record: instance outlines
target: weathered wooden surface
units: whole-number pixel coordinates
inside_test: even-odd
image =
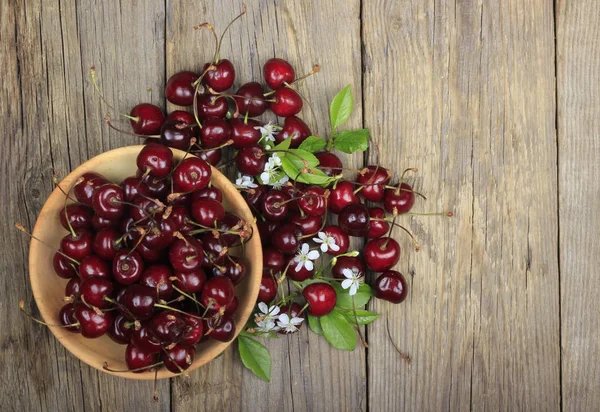
[[[600,397],[597,390],[600,379],[600,369],[597,361],[600,356],[599,319],[597,308],[600,258],[600,221],[597,216],[600,202],[600,69],[600,4],[594,1],[571,2],[562,0],[557,2],[557,61],[558,117],[557,121],[559,164],[558,176],[559,194],[561,295],[562,367],[562,387],[563,407],[565,411],[587,411],[600,410]]]
[[[415,211],[454,211],[456,217],[407,217],[401,221],[418,236],[423,250],[415,254],[406,238],[402,241],[403,256],[397,268],[409,278],[410,294],[405,304],[389,307],[391,338],[412,357],[408,367],[392,348],[382,320],[366,329],[370,347],[350,353],[331,350],[325,341],[304,329],[293,337],[267,342],[273,356],[273,380],[267,385],[244,369],[234,348],[189,377],[159,383],[160,404],[152,403],[152,386],[102,375],[76,360],[43,328],[22,318],[16,307],[20,297],[35,312],[27,277],[28,240],[11,228],[16,220],[31,227],[52,185],[53,169],[65,173],[92,155],[137,141],[108,130],[102,121],[108,110],[93,92],[88,70],[95,63],[106,97],[124,111],[138,102],[147,101],[166,106],[162,89],[166,77],[181,69],[199,70],[215,51],[209,31],[195,32],[192,27],[208,20],[220,31],[242,8],[241,2],[175,1],[130,2],[10,0],[0,6],[0,66],[3,77],[0,98],[0,123],[5,136],[0,145],[2,229],[0,363],[4,384],[0,392],[0,410],[130,411],[155,410],[370,410],[374,411],[505,410],[579,411],[600,409],[598,321],[595,299],[598,292],[598,220],[595,213],[600,200],[598,143],[600,126],[599,74],[600,7],[593,1],[541,0],[391,1],[248,1],[248,13],[226,35],[221,55],[235,62],[238,84],[261,77],[261,64],[273,55],[287,58],[303,73],[319,62],[322,72],[306,81],[301,90],[313,104],[322,135],[327,129],[327,105],[337,90],[352,83],[356,103],[350,126],[370,128],[378,150],[348,160],[356,167],[376,160],[390,168],[418,167],[421,171],[410,181],[430,199],[417,204]],[[376,301],[372,307],[386,314],[386,305]],[[312,125],[311,113],[304,109],[303,116]]]

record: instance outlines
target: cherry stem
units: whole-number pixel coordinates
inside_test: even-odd
[[[247,7],[245,3],[242,3],[243,7],[243,11],[228,24],[222,34],[218,42],[214,60],[216,64],[219,60],[220,49],[224,36],[227,32],[233,23],[235,22],[243,16],[247,11]]]
[[[422,194],[421,193],[411,189],[402,188],[400,183],[398,186],[386,186],[387,189],[391,189],[395,190],[394,193],[395,195],[399,195],[401,191],[410,192],[415,194],[419,196],[425,200],[427,200],[427,197]]]
[[[198,305],[202,306],[202,308],[205,308],[203,304],[196,299],[196,298],[189,294],[185,292],[179,288],[174,285],[172,285],[173,289],[174,289],[184,296],[188,298],[194,302]]]
[[[296,89],[292,87],[289,83],[285,82],[284,85],[289,88],[295,91],[301,98],[301,99],[305,101],[309,108],[314,124],[314,129],[315,131],[314,136],[319,136],[318,125],[317,117],[310,101],[305,97]],[[316,65],[317,69],[320,66]],[[296,82],[291,82],[294,83]]]
[[[19,230],[31,237],[33,239],[39,242],[43,245],[61,255],[69,260],[74,263],[78,265],[80,264],[80,262],[72,258],[61,251],[56,249],[27,231],[24,226],[20,223],[15,223],[15,227]]]
[[[386,240],[384,242],[381,246],[380,248],[382,251],[386,249],[388,243],[391,238],[391,234],[393,229],[396,224],[395,222],[398,215],[396,214],[394,214],[393,220],[392,220],[389,231],[388,231]]]
[[[386,311],[386,328],[388,336],[389,339],[393,346],[397,352],[399,354],[406,364],[410,365],[411,361],[411,359],[409,355],[400,350],[394,341],[391,335],[391,333],[389,325],[389,308],[390,304],[391,303],[387,302]]]
[[[409,212],[404,215],[415,216],[438,216],[453,217],[454,215],[452,211],[448,211],[448,212],[427,213],[419,213]]]
[[[139,118],[134,117],[123,113],[121,113],[108,102],[104,97],[98,85],[96,77],[96,72],[94,64],[90,69],[90,72],[93,85],[96,92],[104,103],[105,104],[111,109],[117,112],[119,115],[131,120],[135,121],[139,121]]]
[[[362,344],[364,348],[368,348],[369,346],[364,337],[361,330],[358,319],[356,309],[356,307],[354,295],[353,294],[351,298],[352,300],[352,309],[354,317],[356,324],[356,329],[361,340]]]
[[[384,219],[374,218],[370,218],[370,220],[388,222],[400,228],[406,232],[408,234],[412,241],[416,251],[418,252],[420,249],[420,245],[417,241],[413,234],[405,227],[399,224],[394,222],[395,221],[389,222],[388,220]]]
[[[54,176],[53,174],[52,180],[55,187],[68,198],[74,202],[76,203],[79,202],[75,199],[71,197],[69,197],[70,195],[66,192],[64,190],[60,185],[58,180],[58,176],[55,174]]]
[[[188,316],[198,319],[203,319],[203,318],[184,311],[164,305],[159,303],[155,303],[154,306],[155,307],[156,307],[168,310],[187,315]]]
[[[19,305],[20,310],[28,317],[35,322],[48,327],[61,327],[65,328],[72,327],[76,327],[81,326],[79,322],[72,324],[67,325],[57,324],[49,324],[36,318],[25,310],[24,307],[24,300],[20,300]]]
[[[219,47],[219,42],[217,33],[213,26],[207,22],[204,22],[199,25],[194,27],[195,30],[198,30],[204,27],[205,27],[210,30],[213,36],[215,43],[215,56]],[[196,86],[196,82],[191,85]]]
[[[173,364],[177,367],[181,374],[182,374],[186,371],[184,369],[179,366],[179,365],[172,357],[167,351],[164,347],[161,346],[161,347],[163,351]]]
[[[67,224],[72,236],[75,237],[76,235],[75,231],[73,228],[68,215],[67,210],[68,202],[70,194],[76,185],[81,183],[85,180],[81,177],[75,182],[75,184],[70,187],[66,195],[64,205],[64,211]]]
[[[312,70],[308,73],[296,79],[290,83],[290,85],[301,81],[319,72],[320,70],[320,66],[319,64],[315,64]]]
[[[136,372],[149,370],[156,367],[161,366],[165,363],[161,361],[151,365],[134,369],[122,370],[115,370],[108,367],[108,362],[104,362],[103,365],[103,369],[112,372],[117,373]]]
[[[155,368],[155,374],[153,386],[153,399],[157,404],[159,401],[157,385],[157,380],[158,368]]]
[[[161,135],[145,135],[137,134],[133,132],[130,132],[122,130],[114,126],[111,122],[111,118],[107,115],[105,118],[105,121],[110,128],[120,133],[137,137],[146,138],[160,139]]]

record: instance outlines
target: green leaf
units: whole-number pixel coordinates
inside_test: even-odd
[[[320,318],[312,316],[313,315],[308,315],[308,319],[310,328],[313,332],[319,335],[323,335],[323,330],[321,325]]]
[[[317,166],[319,163],[318,159],[311,153],[305,150],[299,149],[288,149],[288,153],[285,154],[285,157],[289,160],[301,171],[306,165],[311,169]]]
[[[243,364],[257,376],[265,381],[270,382],[272,365],[270,353],[264,345],[255,340],[245,336],[238,336],[238,348]]]
[[[357,151],[363,151],[367,150],[368,146],[368,140],[370,133],[368,129],[357,129],[359,130],[347,131],[343,131],[336,135],[334,141],[333,146],[337,149],[341,151],[349,154],[353,153]]]
[[[336,306],[341,308],[352,309],[353,307],[352,298],[349,294],[349,289],[343,289],[340,283],[334,283],[333,286],[336,291],[337,297],[337,301]],[[360,308],[366,305],[370,299],[372,295],[372,290],[368,284],[362,284],[359,288],[357,292],[354,296],[354,301],[356,308]]]
[[[347,120],[350,115],[352,111],[353,105],[353,97],[350,85],[348,85],[338,93],[334,98],[330,106],[330,119],[333,132],[343,123]]]
[[[357,325],[356,321],[358,318],[358,325],[364,325],[369,324],[373,322],[378,319],[380,315],[376,313],[364,310],[356,309],[356,318],[353,310],[351,310],[344,312],[344,315],[348,321],[352,325]]]
[[[326,315],[319,318],[323,331],[323,333],[328,342],[334,347],[338,349],[351,351],[355,348],[357,339],[355,331],[345,318],[343,314],[336,311],[333,311]]]
[[[336,178],[327,176],[326,174],[321,171],[317,169],[311,169],[309,173],[301,173],[301,171],[304,166],[300,160],[301,165],[299,169],[287,156],[282,159],[282,168],[285,173],[292,179],[302,183],[327,186],[337,179]]]
[[[311,153],[317,152],[325,147],[326,143],[325,139],[315,136],[310,136],[300,144],[299,149],[304,150]]]
[[[292,139],[293,136],[284,140],[278,144],[274,146],[271,150],[285,150],[289,149]],[[280,157],[282,157],[281,154]]]

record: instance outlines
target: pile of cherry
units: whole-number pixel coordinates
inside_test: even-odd
[[[221,190],[210,184],[211,168],[207,162],[197,157],[188,157],[179,162],[174,161],[173,152],[167,146],[152,143],[145,146],[137,157],[138,173],[116,184],[95,173],[85,173],[65,196],[77,201],[66,205],[57,218],[69,233],[63,237],[52,262],[57,276],[68,279],[64,299],[67,303],[58,314],[62,326],[87,338],[97,338],[106,334],[117,343],[126,345],[125,360],[130,371],[141,372],[162,365],[174,373],[184,372],[193,362],[196,344],[205,339],[213,339],[226,342],[234,338],[236,326],[233,317],[238,305],[235,288],[247,274],[247,261],[229,253],[230,249],[248,240],[252,233],[249,225],[239,217],[223,210]]]

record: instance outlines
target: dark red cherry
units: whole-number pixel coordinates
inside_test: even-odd
[[[282,129],[278,135],[276,135],[276,141],[279,143],[291,137],[291,142],[290,147],[295,148],[299,146],[309,136],[311,136],[312,132],[306,123],[301,119],[296,116],[292,116],[286,117]]]
[[[326,191],[322,188],[317,186],[313,186],[304,190],[300,197],[298,200],[298,205],[303,211],[306,215],[322,217],[326,213],[327,207],[327,202]]]
[[[61,324],[65,326],[70,325],[74,325],[63,328],[70,332],[77,333],[81,332],[81,327],[78,323],[78,321],[75,316],[75,312],[76,306],[72,303],[68,303],[63,306],[59,312],[59,319]]]
[[[277,292],[277,284],[272,276],[263,276],[262,278],[258,296],[258,302],[263,302],[267,303],[271,302],[276,298]]]
[[[231,130],[231,138],[233,142],[232,146],[236,149],[241,149],[241,148],[257,144],[261,137],[261,132],[257,128],[261,126],[261,123],[252,119],[245,120],[241,118],[232,118],[228,120]]]
[[[262,87],[259,82],[250,82],[241,86],[236,93],[235,100],[237,104],[238,110],[242,117],[248,116],[249,117],[254,117],[259,116],[265,112],[267,108],[267,104]]]
[[[228,110],[228,104],[226,98],[221,96],[217,96],[210,94],[199,94],[196,98],[197,107],[196,107],[198,118],[202,120],[212,117],[216,117],[221,118],[225,117]]]
[[[75,277],[70,279],[65,288],[65,297],[72,297],[70,298],[75,299],[79,298],[80,294],[80,286],[81,280],[77,277]]]
[[[263,216],[267,219],[273,221],[280,221],[285,219],[288,213],[288,201],[291,198],[285,192],[274,189],[266,193],[262,201],[261,207]]]
[[[156,178],[147,174],[143,179],[147,186],[150,193],[150,197],[160,199],[164,199],[169,192],[170,184],[169,179],[160,178]],[[143,176],[143,172],[139,168],[136,173],[139,177]]]
[[[169,311],[163,311],[154,316],[149,323],[149,330],[153,337],[159,342],[169,344],[178,341],[182,336],[186,327],[186,323],[177,312]]]
[[[211,64],[207,62],[203,68],[203,73],[206,72],[204,76],[203,81],[206,85],[216,92],[222,92],[227,90],[233,85],[235,78],[235,69],[232,63],[227,59],[222,59],[215,63],[211,63],[216,67],[212,70],[207,70]]]
[[[202,128],[200,134],[200,140],[203,146],[207,148],[212,148],[220,146],[227,142],[231,135],[231,129],[227,121],[224,119],[216,117],[212,117],[204,120],[202,124]]]
[[[119,185],[108,183],[96,189],[92,199],[92,206],[95,213],[104,218],[113,220],[119,218],[123,213],[125,208],[123,191]]]
[[[296,224],[300,229],[303,235],[312,235],[318,233],[322,225],[323,221],[322,217],[318,216],[312,216],[304,215],[306,216],[298,215],[294,215],[289,218],[289,222]]]
[[[176,121],[190,125],[195,125],[196,123],[194,116],[190,113],[186,111],[180,110],[177,110],[170,112],[167,117],[166,120],[172,120]]]
[[[390,171],[383,167],[371,165],[366,167],[361,171],[362,173],[357,176],[357,182],[361,185],[361,189],[359,195],[368,200],[374,202],[378,202],[382,201],[384,196],[385,186],[390,181],[391,177]]]
[[[338,251],[333,251],[330,247],[326,253],[332,255],[338,255],[343,254],[347,252],[349,248],[349,239],[348,235],[341,230],[339,226],[331,225],[324,228],[323,231],[327,236],[332,236],[335,240],[335,244],[340,247]]]
[[[79,183],[76,184],[73,189],[73,193],[78,201],[83,204],[91,207],[92,203],[92,198],[94,193],[97,188],[103,185],[108,182],[104,177],[96,173],[89,172],[84,174],[78,179]]]
[[[334,213],[338,214],[346,206],[350,204],[358,203],[360,202],[358,198],[354,192],[354,188],[352,183],[347,181],[339,181],[334,188],[330,189],[330,193],[328,205],[330,210]]]
[[[93,277],[97,277],[109,280],[112,278],[111,269],[109,264],[104,260],[98,256],[94,255],[89,255],[82,259],[80,263],[79,270],[79,275],[82,280]]]
[[[144,146],[138,155],[136,161],[137,166],[140,171],[145,172],[149,169],[149,174],[154,177],[160,179],[168,176],[173,165],[173,152],[167,147],[157,143],[151,143]],[[148,188],[152,191],[150,183]]]
[[[211,233],[208,233],[201,237],[202,244],[205,254],[204,252],[205,257],[209,258],[208,260],[211,265],[218,264],[222,262],[225,258],[227,250],[219,238],[214,237]]]
[[[113,260],[119,250],[123,249],[123,241],[119,241],[122,235],[114,229],[110,228],[106,229],[103,229],[96,233],[92,246],[94,253],[98,256],[105,260]]]
[[[169,249],[169,261],[174,270],[180,272],[190,272],[200,270],[203,258],[203,248],[201,242],[191,236],[187,236],[183,239],[178,238],[174,240]]]
[[[136,251],[126,250],[126,249],[118,252],[113,259],[112,264],[112,270],[114,279],[119,283],[123,285],[129,285],[137,281],[140,277],[144,269],[144,264],[140,255]]]
[[[161,137],[159,141],[166,146],[182,150],[187,151],[190,146],[191,139],[195,136],[195,132],[194,127],[185,123],[171,120],[164,123],[160,133]]]
[[[189,157],[182,161],[173,172],[173,185],[175,192],[183,193],[203,189],[209,184],[212,174],[211,166],[206,161],[196,157]]]
[[[182,338],[182,342],[187,345],[195,345],[200,342],[203,336],[204,330],[204,323],[199,319],[195,317],[188,315],[182,315],[182,317],[186,323],[186,329]]]
[[[191,214],[195,222],[207,227],[212,227],[223,219],[225,215],[225,211],[223,205],[215,199],[197,199],[192,202],[191,209]]]
[[[272,245],[285,254],[294,254],[298,248],[300,243],[299,238],[302,234],[300,230],[297,225],[293,224],[283,224],[272,234],[271,241]]]
[[[113,318],[111,312],[97,312],[93,309],[81,304],[76,304],[74,315],[74,317],[80,324],[82,336],[89,339],[97,338],[105,334],[109,328]]]
[[[74,203],[67,205],[66,209],[61,207],[59,214],[61,225],[67,230],[71,230],[70,227],[75,230],[89,229],[92,225],[92,210],[82,204]]]
[[[226,212],[223,218],[219,220],[218,225],[219,230],[224,231],[229,231],[232,233],[221,232],[220,237],[221,243],[229,247],[233,247],[248,240],[252,235],[252,228],[249,228],[246,222],[238,216],[231,213]]]
[[[337,300],[335,289],[329,283],[312,283],[303,289],[302,293],[308,304],[308,313],[313,316],[318,317],[324,316],[332,311],[336,304]]]
[[[289,117],[295,115],[300,112],[303,106],[302,98],[300,96],[296,91],[288,87],[279,87],[271,97],[274,101],[270,103],[270,110],[276,115],[282,117]]]
[[[134,118],[129,120],[133,129],[134,133],[142,135],[157,135],[160,131],[161,127],[165,120],[165,116],[160,108],[154,105],[147,103],[142,103],[133,107],[129,115]]]
[[[280,224],[279,222],[265,221],[257,221],[257,225],[263,246],[265,247],[271,244],[272,237],[275,232],[279,228]],[[300,233],[300,231],[297,232]]]
[[[257,187],[252,189],[252,191],[247,191],[243,193],[245,197],[248,204],[252,207],[259,211],[260,205],[264,196],[267,192],[269,190],[267,186],[258,184]]]
[[[157,212],[158,214],[159,205],[150,198],[138,197],[132,201],[134,207],[131,208],[130,215],[130,219],[126,218],[121,221],[120,227],[124,233],[134,231],[136,226],[135,223],[138,222],[138,224],[145,225],[149,219],[146,218],[154,216]]]
[[[190,224],[191,216],[187,207],[183,205],[178,205],[174,206],[169,217],[174,223],[174,229],[179,232],[184,234],[196,228]]]
[[[281,307],[280,315],[284,313],[288,315],[290,319],[296,317],[301,317],[301,314],[302,308],[299,303],[293,302],[291,304],[287,304]],[[280,334],[288,334],[291,333],[286,331],[282,329],[277,332]],[[302,327],[303,321],[301,324],[295,325],[298,330]]]
[[[286,262],[286,260],[282,252],[278,250],[271,247],[263,249],[263,272],[267,275],[273,275],[278,273],[282,271]]]
[[[257,175],[263,172],[267,159],[267,158],[262,147],[258,145],[254,145],[241,148],[235,157],[235,162],[238,169],[242,174],[252,176]]]
[[[384,196],[384,207],[387,212],[394,214],[394,213],[401,214],[408,213],[412,208],[415,201],[415,195],[411,186],[403,182],[399,188],[393,189],[386,189]]]
[[[125,318],[122,314],[117,314],[114,318],[106,334],[114,341],[119,344],[129,344],[132,333],[134,329],[133,324]]]
[[[159,222],[158,226],[155,226],[148,229],[147,233],[142,242],[146,246],[150,249],[157,250],[165,249],[170,246],[174,239],[174,230],[176,223],[171,219],[164,219]]]
[[[266,84],[273,90],[277,89],[286,83],[291,84],[295,78],[295,72],[293,66],[285,60],[278,58],[271,58],[263,65],[263,72]]]
[[[368,209],[366,205],[358,203],[350,204],[344,207],[340,212],[338,218],[338,225],[343,232],[351,236],[361,237],[365,237],[368,233],[370,229],[370,218]]]
[[[337,258],[336,264],[332,268],[331,272],[333,277],[339,279],[347,279],[342,272],[347,269],[360,274],[365,275],[365,268],[363,263],[360,258],[356,257],[346,256],[341,256]]]
[[[119,223],[119,219],[108,219],[101,217],[98,215],[94,215],[92,218],[92,228],[97,231],[99,231],[106,228],[113,228],[117,227]]]
[[[375,281],[373,288],[375,291],[375,296],[380,299],[386,300],[392,303],[397,304],[405,300],[408,290],[406,281],[403,275],[399,272],[393,270],[389,270],[381,274]]]
[[[106,297],[110,298],[113,291],[113,286],[111,281],[103,278],[95,277],[91,277],[81,281],[80,286],[81,299],[87,304],[101,309],[106,308],[110,305],[109,301],[105,300]]]
[[[236,295],[229,305],[228,304],[224,314],[231,316],[236,312],[239,305],[239,301],[237,297]]]
[[[126,288],[122,298],[122,303],[129,313],[139,320],[145,320],[150,318],[153,316],[154,306],[156,302],[156,290],[152,288],[139,284],[132,284]]]
[[[121,182],[121,187],[123,192],[124,200],[130,203],[134,201],[139,195],[147,196],[151,195],[148,187],[146,183],[139,177],[132,176],[125,179]]]
[[[335,154],[328,152],[321,152],[315,154],[319,162],[318,169],[322,170],[326,174],[329,176],[334,176],[338,175],[342,173],[343,164],[339,158]]]
[[[77,261],[81,261],[84,257],[89,256],[92,252],[92,236],[90,231],[83,230],[75,232],[75,236],[68,234],[62,238],[60,246],[61,251],[68,256]]]
[[[165,88],[165,96],[169,102],[181,106],[191,106],[193,103],[195,88],[192,84],[197,80],[198,76],[196,73],[188,71],[181,71],[171,76],[168,81]]]
[[[164,365],[166,369],[173,373],[181,373],[186,370],[192,365],[195,355],[195,347],[182,344],[176,344],[175,346],[169,349],[165,349],[165,352],[163,358]]]
[[[363,257],[366,265],[374,272],[383,272],[390,269],[399,261],[400,255],[400,246],[393,238],[387,237],[380,237],[382,238],[373,239],[367,242],[363,250]]]
[[[53,266],[54,270],[59,277],[67,279],[77,276],[77,264],[63,255],[57,252],[53,258]]]
[[[159,298],[165,300],[169,299],[173,295],[173,290],[171,278],[173,276],[173,272],[169,266],[161,264],[158,264],[147,267],[142,274],[140,280],[140,284],[154,289],[157,293]]]
[[[138,330],[134,330],[131,335],[130,340],[133,345],[139,349],[151,353],[159,353],[162,349],[161,344],[154,338],[150,332],[150,327],[149,322],[144,322]]]
[[[211,333],[210,332],[210,337],[216,340],[223,342],[229,342],[234,338],[235,334],[236,327],[235,322],[232,316],[228,315],[223,315],[218,321],[213,319],[209,320],[209,327],[213,329]]]
[[[241,258],[236,256],[230,256],[223,262],[222,266],[215,266],[212,273],[216,276],[225,276],[229,278],[234,285],[238,285],[245,277],[247,273],[247,265],[245,261]]]
[[[143,350],[138,348],[132,344],[128,344],[125,353],[125,359],[128,369],[136,373],[142,373],[148,371],[150,367],[158,362],[159,357],[158,353],[147,352]]]
[[[214,277],[207,280],[202,291],[201,300],[202,304],[207,308],[218,310],[222,307],[227,306],[232,300],[235,294],[234,286],[232,282],[228,277],[218,276],[219,277]]]
[[[389,230],[389,223],[386,221],[382,221],[385,217],[385,212],[382,208],[378,207],[368,208],[370,219],[371,219],[370,228],[366,236],[367,238],[371,239],[378,238],[384,236]]]
[[[189,272],[175,272],[174,276],[178,279],[173,282],[176,287],[182,290],[187,293],[197,293],[201,292],[206,282],[207,278],[203,270],[200,268],[195,271]]]
[[[216,166],[221,160],[223,151],[222,147],[217,149],[203,149],[199,151],[194,151],[190,152],[191,154],[201,158],[213,166]]]
[[[165,259],[166,253],[165,249],[160,250],[156,250],[150,249],[141,242],[136,248],[137,253],[138,252],[145,262],[150,263],[158,262]]]
[[[192,195],[191,200],[193,201],[199,199],[207,199],[205,198],[213,199],[221,203],[222,203],[223,199],[223,193],[218,187],[214,186],[208,186],[208,187],[195,191]]]

